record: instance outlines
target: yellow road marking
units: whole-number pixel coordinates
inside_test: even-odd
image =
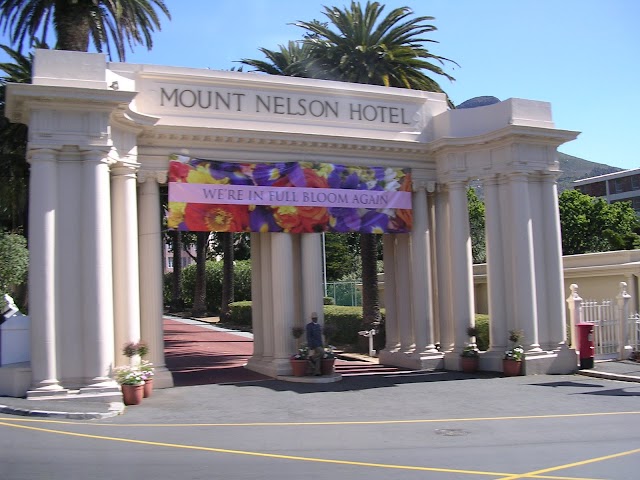
[[[636,449],[618,453],[589,459],[571,463],[530,472],[523,474],[510,476],[499,479],[500,480],[514,480],[524,478],[535,478],[536,475],[549,472],[566,469],[598,462],[633,454],[640,453],[640,449]]]
[[[139,440],[115,437],[102,436],[78,433],[0,422],[0,424],[8,427],[78,437],[154,446],[222,453],[288,460],[367,467],[448,473],[489,476],[495,477],[522,478],[512,474],[501,472],[490,472],[455,469],[374,463],[327,459],[265,453],[197,446]],[[555,480],[597,480],[592,479],[573,477],[563,477],[539,475],[531,473],[528,478],[535,478]]]
[[[197,423],[183,424],[179,423],[157,424],[112,424],[42,419],[19,417],[0,417],[3,421],[29,422],[82,425],[98,425],[108,427],[221,427],[245,427],[268,426],[317,426],[358,425],[383,425],[458,422],[471,422],[517,420],[548,419],[619,415],[638,415],[640,411],[631,411],[627,412],[611,412],[541,415],[463,418],[435,419],[391,420],[351,421],[307,422],[261,422],[239,423]]]

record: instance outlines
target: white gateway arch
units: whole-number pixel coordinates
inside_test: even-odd
[[[118,389],[110,376],[113,368],[126,362],[120,351],[124,343],[142,338],[150,345],[149,359],[157,366],[156,386],[173,385],[163,355],[160,185],[166,182],[170,154],[234,162],[314,161],[343,164],[411,168],[413,178],[413,232],[384,235],[386,327],[387,346],[380,354],[383,363],[407,367],[456,369],[474,313],[471,251],[466,194],[467,181],[481,179],[485,193],[491,346],[481,357],[481,370],[499,371],[511,328],[524,331],[527,373],[566,373],[577,369],[576,351],[567,348],[556,180],[559,174],[556,147],[577,137],[577,132],[555,129],[549,103],[515,99],[473,109],[449,110],[443,94],[364,85],[246,73],[107,62],[103,54],[40,50],[35,53],[33,83],[7,85],[7,117],[29,125],[28,161],[31,165],[29,236],[30,253],[29,296],[32,341],[31,378],[24,392],[29,396],[64,394],[70,389],[107,392]],[[251,238],[254,353],[247,367],[272,376],[290,373],[288,358],[295,348],[290,330],[314,312],[322,312],[322,272],[319,234],[253,233]]]

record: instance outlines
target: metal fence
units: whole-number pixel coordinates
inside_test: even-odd
[[[354,281],[352,282],[328,282],[326,285],[326,296],[334,299],[335,305],[348,306],[362,306],[362,294],[361,289],[357,286],[362,284]]]

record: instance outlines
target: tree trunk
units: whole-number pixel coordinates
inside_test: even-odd
[[[234,300],[234,241],[232,232],[222,232],[220,235],[223,252],[223,270],[222,293],[222,302],[220,314],[221,321],[229,321],[230,317],[230,310],[229,306]]]
[[[182,237],[182,232],[175,230],[171,232],[172,238],[173,264],[171,299],[171,307],[173,311],[181,311],[184,307],[184,302],[182,296],[181,279],[182,281],[182,252],[183,248]]]
[[[54,23],[57,39],[56,49],[61,50],[79,51],[84,52],[88,51],[89,39],[89,20],[91,16],[92,4],[91,0],[80,0],[77,2],[72,2],[68,0],[58,0],[55,2],[54,19]]]
[[[194,296],[194,302],[192,310],[192,315],[196,317],[203,316],[206,312],[206,254],[210,232],[196,232],[196,276]]]
[[[366,328],[371,328],[379,323],[381,318],[380,313],[379,297],[377,277],[377,240],[375,234],[361,234],[360,238],[360,242],[362,265],[362,292],[363,314],[363,323]]]

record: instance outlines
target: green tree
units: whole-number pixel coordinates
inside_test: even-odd
[[[559,197],[559,205],[563,254],[568,255],[609,251],[620,249],[629,249],[640,248],[640,238],[638,234],[640,223],[636,214],[629,202],[618,202],[610,204],[601,198],[597,198],[586,195],[576,190],[565,190]]]
[[[90,40],[98,53],[106,50],[110,58],[116,57],[121,61],[125,61],[125,48],[140,44],[152,49],[152,34],[156,29],[160,30],[160,20],[156,11],[156,7],[170,19],[170,14],[163,0],[0,0],[0,25],[5,33],[9,31],[12,44],[17,44],[20,52],[24,46],[30,47],[36,38],[45,43],[51,27],[55,32],[57,40],[56,50],[88,51]]]
[[[12,231],[23,231],[26,235],[28,204],[29,165],[26,160],[26,153],[28,129],[26,125],[19,123],[12,123],[4,116],[6,88],[6,83],[31,83],[33,54],[26,56],[15,50],[5,45],[0,45],[1,49],[11,58],[12,62],[0,63],[0,69],[4,74],[0,79],[0,227]],[[46,48],[45,44],[37,44],[37,48]]]
[[[254,60],[240,60],[245,64],[267,73],[283,75],[290,75],[331,80],[441,92],[442,88],[428,73],[455,80],[439,66],[453,61],[429,52],[424,44],[437,42],[422,36],[437,29],[429,23],[435,17],[423,16],[412,18],[413,12],[409,7],[394,8],[388,15],[382,16],[385,7],[377,2],[367,2],[364,10],[359,2],[352,1],[348,8],[324,7],[324,13],[329,23],[299,21],[294,24],[306,30],[298,52],[308,55],[297,61],[293,55],[278,57],[289,63],[274,63],[274,55],[266,54],[272,65]],[[360,246],[362,262],[363,297],[363,324],[370,325],[380,322],[380,315],[376,269],[378,242],[374,234],[363,233],[361,237]],[[280,53],[290,51],[288,47],[280,46]]]
[[[469,217],[473,263],[486,263],[485,216],[485,205],[478,197],[473,188],[468,188],[467,193]]]
[[[11,293],[12,288],[20,285],[25,281],[28,268],[29,255],[26,246],[26,240],[22,235],[3,232],[0,231],[0,307],[5,307],[5,302],[4,295]]]

